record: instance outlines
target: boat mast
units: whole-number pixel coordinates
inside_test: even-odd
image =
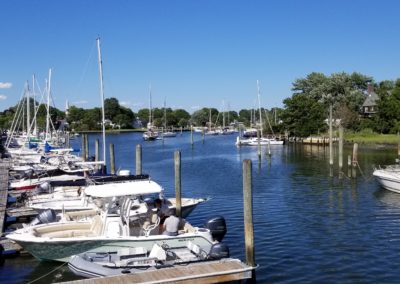
[[[152,98],[151,87],[151,83],[149,86],[149,116],[148,129],[151,129],[152,127]]]
[[[260,89],[259,82],[257,79],[257,86],[258,96],[259,112],[260,126],[260,130],[261,136],[259,137],[263,137],[263,130],[262,115],[261,110],[260,93]]]
[[[29,143],[30,133],[30,104],[29,99],[30,101],[29,90],[29,86],[27,81],[26,86],[26,96],[27,112],[27,135],[28,141]]]
[[[35,76],[33,73],[32,78],[32,88],[33,100],[34,106],[33,104],[34,116],[34,127],[33,134],[36,138],[37,136],[37,123],[36,118],[37,110],[36,105],[35,88]]]
[[[104,91],[103,80],[102,61],[100,43],[100,37],[97,38],[98,59],[99,68],[100,88],[101,103],[102,109],[102,130],[103,150],[103,162],[105,166],[106,164],[106,147],[105,142],[106,144],[105,135],[105,122],[104,103]]]
[[[166,108],[166,98],[164,98],[164,127],[165,131],[164,129],[165,133],[167,130],[166,131],[167,127],[167,123]]]
[[[49,77],[47,85],[47,109],[46,122],[46,126],[45,141],[48,141],[48,137],[50,136],[49,130],[50,132],[50,102],[51,84],[51,67],[49,70]]]

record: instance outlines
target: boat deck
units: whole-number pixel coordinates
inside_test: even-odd
[[[126,274],[115,276],[96,278],[71,281],[62,283],[83,284],[134,283],[186,283],[190,284],[197,283],[216,283],[241,280],[251,278],[253,267],[248,266],[237,259],[225,259],[217,261],[211,261],[194,263],[189,265],[172,267],[132,274]]]

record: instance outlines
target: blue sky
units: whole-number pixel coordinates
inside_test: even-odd
[[[321,72],[327,75],[338,72],[358,72],[371,76],[377,81],[400,78],[400,45],[398,12],[400,8],[400,1],[392,0],[308,0],[242,1],[226,0],[112,1],[90,0],[29,1],[3,0],[0,4],[0,111],[16,104],[22,93],[27,79],[32,86],[32,74],[36,77],[42,90],[50,68],[52,68],[52,94],[56,108],[64,109],[66,99],[72,105],[85,108],[100,106],[96,38],[100,35],[102,48],[105,97],[116,97],[120,103],[135,110],[148,107],[150,83],[152,87],[153,107],[162,107],[165,98],[169,107],[186,109],[191,113],[201,107],[214,107],[222,110],[224,100],[226,109],[236,110],[255,107],[257,92],[256,80],[260,81],[262,105],[267,108],[283,106],[282,100],[291,96],[292,82],[312,72]]]

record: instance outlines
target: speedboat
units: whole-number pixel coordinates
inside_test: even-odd
[[[147,175],[147,179],[134,179],[122,182],[117,182],[91,185],[68,190],[63,187],[41,198],[37,196],[29,200],[27,206],[40,212],[49,209],[56,211],[57,213],[73,211],[90,210],[95,210],[99,205],[103,203],[102,199],[108,199],[113,197],[116,199],[126,196],[135,196],[141,201],[145,202],[147,207],[155,210],[154,205],[155,195],[162,200],[163,205],[174,211],[176,210],[176,198],[165,198],[164,194],[164,190],[161,185],[149,179]],[[181,198],[182,217],[185,218],[200,204],[208,200],[207,198]],[[146,214],[147,208],[144,212]]]
[[[255,146],[262,145],[260,146],[273,145],[283,145],[284,143],[284,141],[282,140],[278,140],[274,138],[266,138],[264,137],[260,138],[254,137],[246,139],[241,139],[238,136],[235,144],[237,145],[235,146],[240,146],[244,145],[251,146]]]
[[[79,221],[65,221],[27,226],[7,235],[7,237],[17,243],[36,258],[43,260],[67,262],[71,256],[83,253],[107,252],[129,247],[142,247],[150,252],[155,242],[171,247],[176,247],[184,244],[189,240],[206,251],[210,251],[213,245],[222,241],[226,231],[226,224],[223,217],[216,217],[207,221],[205,228],[194,227],[182,218],[176,236],[160,234],[159,227],[160,219],[154,210],[148,210],[146,214],[141,214],[141,210],[146,203],[140,201],[139,197],[126,194],[117,207],[113,198],[105,199],[101,212],[89,220]],[[112,196],[113,191],[96,190],[94,187],[89,193],[92,197],[102,198]],[[138,214],[132,215],[132,210],[138,210]],[[139,195],[147,193],[144,189]],[[129,189],[125,187],[120,193]],[[114,197],[118,195],[115,191]]]
[[[187,265],[191,263],[209,261],[213,261],[229,257],[229,249],[224,243],[217,243],[213,245],[209,251],[203,250],[200,246],[195,244],[189,240],[175,247],[168,246],[164,243],[155,242],[150,251],[143,247],[125,248],[113,251],[97,252],[87,252],[77,255],[72,256],[68,263],[70,270],[77,275],[88,278],[97,277],[102,277],[116,275],[138,273],[145,271],[157,270],[180,265]]]
[[[397,165],[391,165],[384,168],[379,168],[374,170],[373,174],[381,185],[383,187],[388,190],[398,193],[400,193],[400,165],[395,164]]]

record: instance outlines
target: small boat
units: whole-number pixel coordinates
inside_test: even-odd
[[[261,146],[272,145],[283,145],[284,143],[284,141],[273,138],[255,138],[241,139],[238,136],[235,144],[237,145],[235,146],[257,146],[260,144]]]
[[[123,248],[116,251],[98,252],[87,252],[77,255],[72,256],[68,263],[70,270],[76,275],[88,278],[137,273],[181,265],[187,265],[191,263],[205,261],[213,261],[229,257],[229,248],[223,243],[215,243],[208,252],[189,240],[185,243],[174,246],[169,246],[164,243],[155,242],[150,251],[143,247],[133,247]]]
[[[373,174],[381,185],[384,188],[393,192],[400,193],[400,165],[396,164],[395,165],[391,165],[387,166],[384,168],[379,168],[374,170]]]

